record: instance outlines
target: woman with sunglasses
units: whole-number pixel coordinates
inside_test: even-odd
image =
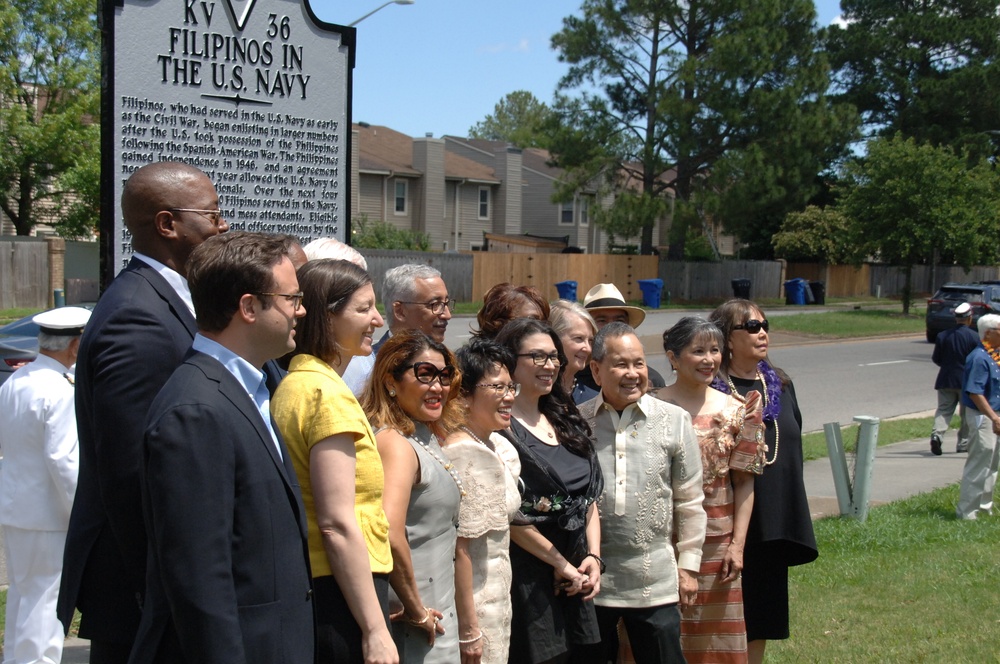
[[[514,358],[507,349],[491,340],[473,339],[456,353],[462,376],[459,403],[463,406],[464,422],[448,437],[445,451],[462,479],[466,492],[460,508],[455,563],[456,601],[462,664],[505,664],[508,660],[511,619],[509,535],[511,518],[517,513],[521,503],[517,483],[520,466],[516,451],[504,437],[493,433],[509,428],[513,403],[521,387],[512,381],[510,373],[514,368]]]
[[[521,460],[521,508],[511,526],[512,597],[513,609],[510,662],[572,662],[574,651],[601,641],[592,599],[599,591],[603,563],[600,557],[600,528],[596,502],[603,489],[603,479],[590,437],[591,431],[562,385],[560,371],[567,365],[558,336],[546,322],[522,317],[506,324],[496,339],[517,358],[512,379],[522,387],[512,406],[513,417],[509,437]]]
[[[458,511],[463,489],[461,479],[438,445],[443,433],[457,424],[457,405],[452,392],[452,381],[459,378],[453,354],[443,345],[417,330],[407,330],[389,338],[381,347],[360,404],[376,432],[376,439],[384,470],[385,485],[383,500],[390,526],[389,537],[394,567],[389,579],[393,592],[393,634],[402,662],[438,662],[452,664],[459,661],[459,637],[455,606],[454,564]]]
[[[703,469],[704,507],[708,517],[708,526],[698,578],[698,598],[695,604],[682,610],[681,643],[688,664],[715,662],[746,663],[747,644],[742,605],[741,574],[747,529],[754,500],[754,476],[762,471],[764,448],[760,392],[750,391],[744,401],[710,387],[721,365],[723,341],[721,332],[715,325],[700,317],[685,317],[663,334],[663,347],[676,379],[672,384],[659,390],[656,396],[688,411],[697,434]]]
[[[763,472],[754,479],[754,501],[745,544],[742,578],[749,661],[754,664],[762,661],[767,640],[789,638],[788,567],[812,562],[818,555],[803,479],[803,461],[801,439],[802,421],[791,380],[785,373],[771,364],[768,356],[769,324],[761,309],[750,300],[736,299],[721,304],[709,318],[723,333],[722,369],[712,387],[745,401],[752,390],[762,394],[766,449],[763,461]]]
[[[388,537],[388,523],[382,506],[383,472],[373,433],[357,400],[341,377],[352,357],[370,354],[373,331],[384,323],[376,308],[371,279],[366,271],[348,261],[323,259],[308,262],[297,273],[307,314],[296,324],[296,353],[270,404],[273,418],[285,441],[299,481],[306,514],[317,626],[316,662],[391,663],[399,661],[389,628],[388,609],[389,573],[393,567]]]

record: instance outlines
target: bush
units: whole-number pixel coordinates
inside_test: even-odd
[[[371,220],[363,214],[354,218],[352,222],[352,230],[351,245],[358,248],[405,250],[428,251],[430,246],[430,237],[424,232],[400,229],[383,220]]]

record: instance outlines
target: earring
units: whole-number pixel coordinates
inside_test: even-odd
[[[389,392],[389,396],[394,398],[396,395],[396,393],[394,389],[390,389]]]

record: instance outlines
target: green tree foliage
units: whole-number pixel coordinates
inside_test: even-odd
[[[829,84],[827,63],[820,51],[812,0],[710,0],[696,3],[673,0],[584,0],[580,15],[567,17],[552,44],[571,68],[560,84],[566,90],[577,89],[577,95],[559,94],[553,107],[560,130],[552,132],[556,161],[585,183],[602,173],[618,182],[629,178],[640,183],[642,194],[662,199],[670,189],[678,199],[713,211],[741,234],[766,222],[775,231],[791,205],[801,207],[815,191],[816,176],[825,166],[828,155],[841,153],[853,130],[851,114],[834,112],[824,95]],[[687,227],[671,230],[670,258],[683,259]],[[641,218],[643,252],[652,246],[653,218]],[[769,233],[764,250],[770,252]]]
[[[793,261],[816,261],[837,264],[841,264],[851,261],[854,256],[848,220],[842,212],[832,207],[823,208],[808,205],[804,211],[789,213],[782,224],[780,231],[774,235],[772,242],[776,256]]]
[[[836,71],[835,83],[843,98],[860,111],[868,135],[893,136],[897,133],[937,145],[950,145],[957,150],[968,149],[973,158],[994,154],[997,139],[993,132],[1000,129],[1000,97],[995,93],[1000,87],[1000,14],[995,0],[841,0],[844,17],[849,21],[845,28],[831,27],[827,33],[827,48]]]
[[[519,90],[508,94],[496,104],[493,112],[469,129],[469,138],[508,142],[520,148],[537,147],[545,148],[547,141],[543,129],[550,113],[548,106],[539,100],[529,91]]]
[[[100,171],[80,163],[99,154],[97,122],[99,108],[98,63],[99,39],[93,0],[10,0],[0,5],[0,208],[13,222],[19,235],[28,235],[45,210],[55,210],[66,185],[94,190],[96,182],[79,180],[96,177]],[[66,173],[68,180],[60,179]]]
[[[428,251],[430,247],[430,240],[428,235],[423,232],[400,229],[388,222],[381,220],[372,220],[363,214],[355,217],[352,221],[351,245],[358,248]]]
[[[911,297],[911,266],[933,259],[936,252],[946,253],[965,269],[982,262],[996,262],[998,255],[997,237],[1000,233],[1000,179],[991,165],[984,160],[970,168],[965,157],[946,147],[936,147],[897,135],[892,138],[879,138],[868,143],[867,158],[848,165],[846,171],[849,187],[839,206],[851,224],[851,241],[859,256],[873,256],[877,259],[902,268],[905,274],[903,301],[904,313],[908,313]]]

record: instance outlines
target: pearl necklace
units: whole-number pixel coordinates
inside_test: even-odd
[[[775,435],[775,447],[774,454],[771,460],[767,460],[766,453],[763,463],[765,467],[774,464],[778,458],[780,434],[777,417],[773,420]],[[726,380],[734,397],[743,404],[747,401],[738,391],[727,372]],[[764,407],[766,408],[768,403],[766,384],[759,368],[756,373],[756,380],[760,381],[764,387],[763,392]]]
[[[488,443],[481,438],[477,435],[467,426],[463,425],[458,428],[471,437],[472,439],[486,447],[492,449],[492,445]]]
[[[444,459],[426,442],[415,436],[423,447],[452,477],[456,484],[462,497],[466,495],[462,481],[453,464]]]

